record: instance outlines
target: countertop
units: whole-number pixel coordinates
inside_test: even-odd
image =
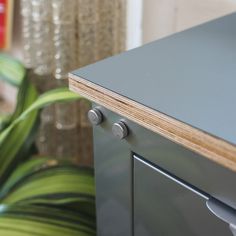
[[[236,29],[235,25],[236,19],[236,13],[221,18],[159,40],[90,65],[70,73],[70,86],[71,90],[78,92],[91,100],[108,108],[167,138],[184,146],[226,167],[236,171],[236,110],[232,107],[236,100]]]

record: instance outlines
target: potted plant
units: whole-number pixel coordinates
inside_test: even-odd
[[[18,88],[17,104],[14,113],[0,117],[0,235],[8,236],[38,235],[47,236],[51,235],[64,236],[80,236],[95,235],[95,197],[93,172],[91,169],[78,167],[64,161],[60,162],[52,157],[39,157],[35,155],[34,140],[39,121],[38,116],[40,109],[54,102],[67,101],[77,99],[81,99],[81,97],[69,91],[68,88],[60,88],[49,91],[39,96],[34,85],[27,78],[27,72],[24,68],[21,63],[3,54],[0,54],[0,78],[6,80]]]

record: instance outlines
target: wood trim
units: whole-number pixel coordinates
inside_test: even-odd
[[[236,146],[223,140],[202,131],[159,112],[151,109],[134,101],[113,92],[72,74],[69,74],[69,82],[70,90],[80,94],[94,102],[99,104],[116,113],[125,117],[150,130],[163,136],[168,139],[185,147],[217,163],[233,171],[236,171]]]

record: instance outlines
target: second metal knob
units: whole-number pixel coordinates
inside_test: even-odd
[[[113,135],[119,139],[121,139],[125,138],[128,134],[128,129],[125,123],[121,121],[118,122],[113,124],[112,129],[112,131]]]
[[[94,108],[88,111],[88,118],[91,123],[91,124],[96,125],[100,125],[98,124],[102,123],[103,119],[103,116],[101,112],[98,108]]]

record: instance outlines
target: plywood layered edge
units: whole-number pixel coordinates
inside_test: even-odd
[[[212,135],[175,119],[145,106],[125,97],[111,91],[88,81],[73,74],[69,74],[69,86],[71,90],[98,104],[99,104],[116,113],[127,118],[132,121],[154,132],[163,136],[168,139],[185,147],[233,171],[236,171],[236,146]]]

